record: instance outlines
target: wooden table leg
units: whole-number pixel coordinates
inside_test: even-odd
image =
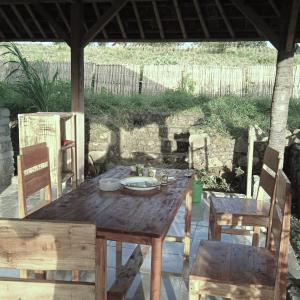
[[[122,268],[122,242],[116,241],[116,274],[119,274]]]
[[[160,298],[161,277],[162,261],[162,239],[160,238],[153,238],[152,241],[152,247],[151,268],[151,283],[150,300],[159,300]]]
[[[184,244],[184,259],[187,259],[188,261],[190,254],[190,246],[191,232],[191,228],[192,208],[192,193],[191,186],[189,186],[189,189],[186,195],[185,208],[185,225]]]
[[[96,292],[96,300],[107,300],[107,290],[106,292],[107,284],[107,241],[104,239],[97,239],[96,242],[96,274],[95,278]]]
[[[255,226],[253,229],[252,245],[252,246],[259,247],[260,233],[260,227]]]

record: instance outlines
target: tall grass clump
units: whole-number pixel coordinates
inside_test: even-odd
[[[52,78],[49,78],[49,74],[41,66],[29,64],[26,58],[22,54],[18,48],[14,43],[10,43],[1,46],[6,50],[0,55],[9,59],[3,64],[10,64],[12,67],[12,69],[6,77],[7,80],[11,79],[14,84],[12,85],[15,91],[21,95],[25,99],[29,101],[33,109],[40,111],[49,111],[49,105],[53,96],[55,89],[58,72],[55,72]]]

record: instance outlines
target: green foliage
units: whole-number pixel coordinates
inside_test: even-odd
[[[199,169],[201,170],[196,170],[195,179],[200,181],[203,183],[203,187],[208,190],[220,191],[229,192],[232,190],[230,185],[231,184],[227,183],[226,179],[216,175],[208,173],[209,172],[204,169]]]
[[[243,42],[245,43],[211,43],[192,43],[187,47],[177,43],[140,43],[137,45],[133,43],[120,44],[109,45],[100,47],[92,43],[85,48],[85,60],[87,63],[108,64],[132,64],[136,65],[181,64],[196,64],[204,66],[234,66],[238,65],[241,66],[261,64],[275,64],[277,52],[273,49],[263,46],[255,47],[253,43]],[[57,62],[64,61],[66,62],[70,61],[70,49],[66,43],[47,44],[29,43],[18,43],[19,48],[28,61],[40,60]],[[295,56],[296,63],[300,62],[300,56]]]
[[[5,58],[9,56],[10,58],[4,64],[10,63],[13,67],[6,79],[13,79],[14,85],[12,86],[14,90],[26,99],[29,100],[33,108],[42,111],[48,111],[50,103],[56,88],[56,79],[58,74],[57,71],[51,79],[50,79],[46,70],[43,70],[41,66],[34,66],[28,63],[27,59],[24,57],[18,48],[15,43],[10,43],[1,46],[6,50],[1,56]]]

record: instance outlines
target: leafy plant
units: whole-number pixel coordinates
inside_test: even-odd
[[[228,192],[232,190],[230,184],[228,184],[226,180],[223,178],[219,176],[213,175],[215,174],[210,174],[204,169],[199,169],[201,170],[196,170],[195,176],[195,180],[198,180],[202,182],[204,188],[209,190],[224,191]]]
[[[11,57],[3,64],[11,64],[13,67],[5,79],[12,79],[14,83],[13,87],[17,93],[21,94],[24,98],[28,99],[33,107],[34,108],[40,111],[48,111],[50,102],[53,94],[55,90],[56,80],[58,75],[57,71],[50,80],[48,74],[49,73],[41,68],[36,67],[31,64],[29,64],[27,60],[22,54],[18,48],[14,43],[10,43],[1,46],[6,50],[0,56]]]

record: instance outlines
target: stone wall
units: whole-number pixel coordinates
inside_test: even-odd
[[[4,108],[0,108],[0,191],[6,187],[11,184],[11,180],[13,176],[14,172],[14,168],[13,151],[10,133],[9,122],[10,113],[8,109]]]
[[[125,125],[119,127],[115,125],[114,120],[106,119],[93,119],[89,121],[88,127],[88,150],[94,161],[100,163],[120,163],[130,164],[138,162],[158,166],[166,166],[180,168],[187,168],[189,159],[189,146],[192,150],[190,158],[195,168],[207,168],[216,173],[223,169],[232,170],[234,165],[246,166],[247,146],[247,139],[240,138],[236,140],[230,137],[226,137],[216,134],[209,134],[200,129],[199,124],[203,119],[202,113],[181,112],[173,115],[161,114],[162,113],[129,116]],[[263,157],[262,149],[264,152],[264,147],[257,146],[255,156],[255,163],[259,165],[260,158]]]

